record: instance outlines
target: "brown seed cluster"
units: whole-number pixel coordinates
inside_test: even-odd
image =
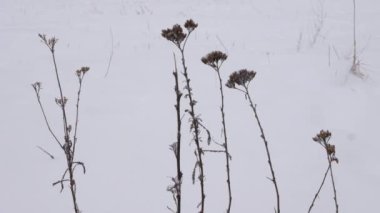
[[[66,97],[62,97],[64,98],[55,98],[56,105],[57,104],[60,106],[64,107],[66,104],[68,100]]]
[[[85,73],[89,71],[90,68],[88,67],[81,67],[80,69],[76,70],[76,75],[80,78],[82,78],[85,74]]]
[[[41,38],[42,42],[43,42],[47,45],[50,50],[50,51],[54,52],[54,49],[55,45],[58,41],[58,39],[54,37],[48,38],[47,38],[45,34],[39,34],[37,35]]]
[[[184,27],[190,32],[191,32],[196,28],[198,27],[198,24],[196,23],[191,19],[190,19],[185,22]]]
[[[178,45],[182,43],[186,37],[186,35],[183,31],[182,27],[180,25],[176,24],[171,28],[165,29],[167,30],[162,30],[162,31],[161,35],[168,40],[173,42]]]
[[[327,144],[326,149],[327,153],[330,155],[335,154],[335,145],[329,144]]]
[[[329,141],[332,135],[330,131],[326,130],[321,130],[313,139],[314,141],[322,145],[325,149],[329,157],[330,162],[334,161],[338,163],[339,161],[337,157],[335,156],[336,150],[335,145],[330,144]]]
[[[32,86],[36,92],[38,94],[41,88],[42,83],[40,82],[36,82],[32,84]]]
[[[246,69],[242,69],[231,74],[228,81],[227,80],[226,86],[229,88],[236,88],[236,85],[247,87],[251,80],[255,77],[256,73],[255,71],[250,71]]]
[[[314,141],[317,142],[321,143],[324,142],[328,142],[328,140],[329,140],[331,136],[331,132],[327,131],[329,130],[324,131],[326,130],[321,130],[320,133],[319,133],[314,137],[313,138]]]
[[[212,51],[205,56],[201,58],[201,61],[205,64],[210,66],[215,69],[219,69],[220,65],[226,60],[228,56],[224,53],[220,51]]]
[[[179,25],[177,24],[172,27],[173,28],[164,29],[161,34],[163,37],[177,45],[179,48],[181,44],[192,31],[196,28],[197,28],[198,24],[196,24],[192,19],[185,21],[184,27],[187,29],[188,33],[189,34],[184,33],[183,28]]]

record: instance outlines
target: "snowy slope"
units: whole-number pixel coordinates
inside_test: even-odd
[[[188,65],[199,113],[217,140],[221,140],[217,74],[200,62],[200,58],[212,50],[222,50],[230,55],[222,69],[224,80],[234,71],[243,68],[254,69],[258,73],[250,87],[268,139],[281,193],[283,212],[306,212],[326,168],[325,152],[310,139],[321,129],[328,129],[333,132],[332,143],[336,145],[340,165],[334,165],[340,210],[345,213],[373,212],[377,210],[380,174],[378,133],[380,126],[380,62],[378,58],[380,51],[379,0],[357,0],[357,13],[359,57],[367,77],[363,80],[349,74],[352,52],[352,1],[294,0],[235,0],[148,0],[144,1],[130,0],[65,0],[0,0],[0,133],[1,137],[0,160],[0,213],[47,212],[61,213],[72,212],[72,206],[69,193],[66,189],[60,195],[58,187],[52,187],[51,183],[59,179],[64,170],[65,158],[48,133],[31,85],[35,81],[43,82],[42,99],[54,128],[60,135],[61,125],[58,106],[53,102],[58,93],[49,50],[39,41],[38,32],[59,37],[56,49],[58,63],[66,96],[73,98],[78,87],[74,71],[82,66],[92,67],[84,82],[80,119],[79,140],[77,158],[86,163],[88,171],[85,175],[77,173],[79,207],[85,213],[168,212],[166,206],[173,206],[172,199],[166,188],[175,172],[175,160],[168,147],[175,139],[174,83],[172,53],[175,47],[160,36],[161,30],[192,17],[199,25],[187,46]],[[263,145],[257,127],[247,103],[242,95],[226,88],[226,116],[230,140],[233,200],[232,212],[273,212],[275,201],[273,186],[265,177],[270,176]],[[206,189],[206,212],[225,212],[227,200],[224,155],[210,154],[205,157]],[[184,129],[183,164],[184,171],[183,212],[195,212],[199,199],[198,184],[192,185],[191,174],[194,162],[193,148],[187,129]],[[334,205],[331,184],[327,181],[313,212],[334,212]],[[320,14],[324,17],[320,33],[315,43],[312,42]],[[52,160],[35,146],[42,146],[57,158]],[[73,122],[74,101],[70,98],[71,118]],[[111,53],[112,57],[109,74],[105,77]]]

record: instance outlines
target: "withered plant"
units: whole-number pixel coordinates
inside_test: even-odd
[[[43,34],[38,34],[44,44],[47,46],[52,56],[52,57],[56,79],[59,91],[59,97],[54,100],[61,110],[63,125],[63,142],[58,138],[51,127],[43,106],[41,99],[40,92],[42,87],[40,82],[36,82],[32,84],[34,90],[37,98],[38,103],[42,112],[45,122],[50,133],[53,137],[58,146],[59,146],[65,155],[66,159],[67,166],[63,173],[62,177],[57,181],[53,183],[53,186],[57,185],[61,185],[61,193],[64,189],[64,185],[67,181],[70,189],[75,213],[80,213],[77,200],[76,194],[77,186],[74,175],[75,175],[75,170],[78,166],[82,167],[84,174],[86,171],[84,163],[75,159],[76,144],[78,140],[77,136],[78,130],[79,114],[80,98],[84,76],[89,71],[89,67],[83,67],[75,71],[79,82],[79,87],[77,92],[76,105],[76,110],[74,128],[69,124],[66,105],[67,107],[68,99],[64,94],[61,84],[61,81],[59,76],[57,64],[55,56],[55,46],[58,40],[58,39],[54,37],[48,38]]]
[[[272,178],[270,179],[273,184],[274,184],[276,196],[277,204],[277,208],[276,206],[275,211],[276,213],[280,213],[280,197],[277,180],[276,179],[272,161],[271,156],[269,150],[268,142],[264,133],[264,131],[258,116],[256,104],[253,103],[251,93],[250,95],[249,90],[248,88],[250,83],[256,75],[256,71],[250,71],[246,69],[242,69],[231,74],[228,81],[227,81],[226,85],[228,88],[235,89],[241,92],[245,95],[245,97],[249,102],[251,109],[253,110],[254,116],[256,120],[261,133],[261,137],[264,143],[267,157],[269,166],[270,168]]]
[[[231,211],[232,198],[231,186],[230,169],[230,161],[231,156],[228,149],[228,141],[226,123],[225,118],[224,103],[224,99],[223,84],[222,79],[220,73],[220,69],[223,63],[227,58],[226,54],[220,51],[213,51],[201,58],[201,60],[204,64],[208,65],[213,69],[216,71],[218,77],[219,83],[220,89],[219,87],[220,92],[221,102],[221,108],[220,106],[222,121],[222,129],[223,133],[224,143],[222,144],[224,149],[226,161],[227,183],[228,193],[229,199],[228,203],[227,212],[228,213]]]
[[[337,199],[337,195],[334,178],[332,164],[334,162],[339,163],[338,159],[335,155],[335,146],[330,143],[329,143],[331,136],[331,132],[322,130],[314,137],[313,136],[313,141],[317,142],[319,144],[325,149],[327,157],[328,165],[327,169],[325,173],[321,184],[317,191],[311,204],[308,211],[310,213],[319,194],[325,182],[327,176],[330,171],[330,175],[334,194],[335,208],[337,213],[339,212],[339,208]]]
[[[174,92],[175,90],[176,100],[176,104],[174,105],[176,110],[177,134],[177,141],[173,143],[170,147],[174,154],[176,159],[176,162],[177,176],[172,178],[173,185],[171,185],[166,189],[172,193],[174,202],[175,202],[176,207],[176,211],[175,211],[169,207],[167,208],[173,212],[180,213],[181,211],[181,196],[182,176],[183,174],[181,170],[181,128],[182,124],[181,117],[181,101],[182,93],[179,89],[179,82],[177,66],[175,54],[173,54],[174,58],[174,69],[173,73],[175,81]]]
[[[358,77],[363,78],[365,77],[364,73],[361,70],[361,62],[358,57],[357,50],[356,30],[356,0],[353,0],[353,53],[352,64],[350,70],[351,73]]]
[[[196,161],[192,176],[193,178],[193,184],[195,181],[195,174],[197,169],[199,169],[199,173],[198,178],[200,185],[201,200],[198,206],[200,206],[200,213],[204,212],[205,199],[204,180],[204,165],[202,157],[204,152],[201,146],[202,139],[201,138],[201,128],[203,128],[200,117],[196,113],[195,109],[196,101],[193,94],[185,58],[185,49],[188,39],[193,31],[199,26],[194,21],[190,19],[185,22],[184,27],[187,30],[186,34],[181,26],[177,24],[170,28],[162,30],[162,36],[174,44],[179,51],[181,55],[181,59],[183,72],[182,73],[185,79],[185,84],[184,88],[186,92],[185,96],[183,96],[189,100],[189,108],[184,111],[190,115],[190,129],[193,134],[193,139],[196,145],[196,148],[194,152],[196,157]]]

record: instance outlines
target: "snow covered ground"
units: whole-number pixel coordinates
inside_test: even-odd
[[[221,140],[218,83],[215,72],[200,62],[200,58],[212,50],[222,50],[230,56],[222,67],[222,77],[226,80],[230,73],[242,68],[254,69],[258,73],[250,87],[268,139],[282,197],[282,212],[306,212],[323,176],[327,164],[324,149],[310,139],[322,129],[329,129],[333,134],[331,142],[336,145],[339,164],[334,165],[340,210],[344,213],[376,212],[380,186],[380,147],[378,133],[380,126],[380,61],[378,57],[380,53],[380,2],[376,0],[357,0],[357,35],[359,56],[366,78],[363,80],[349,74],[352,54],[352,2],[341,0],[330,1],[316,0],[191,0],[111,0],[107,1],[95,0],[0,0],[0,134],[1,138],[0,159],[0,213],[48,212],[65,213],[73,211],[68,189],[59,194],[59,187],[52,187],[51,183],[59,179],[64,170],[65,158],[47,131],[31,85],[34,81],[42,81],[41,96],[54,129],[58,134],[61,127],[59,109],[53,101],[58,93],[49,50],[39,41],[38,33],[59,37],[56,54],[64,91],[69,100],[72,123],[77,80],[74,71],[82,66],[92,67],[85,79],[82,99],[77,159],[85,162],[88,172],[84,175],[77,173],[78,195],[79,206],[83,213],[168,212],[167,206],[173,206],[171,195],[165,190],[175,172],[175,160],[168,146],[175,141],[176,128],[174,107],[172,45],[160,36],[162,30],[192,17],[200,25],[189,40],[186,55],[195,96],[198,102],[197,110],[217,140]],[[242,95],[226,88],[226,115],[232,159],[232,185],[233,197],[232,212],[272,212],[275,205],[274,188],[266,177],[270,175],[263,146],[257,127],[247,103]],[[206,192],[206,212],[225,212],[227,201],[224,155],[207,154],[205,158]],[[190,144],[188,130],[184,128],[183,165],[184,178],[183,199],[183,212],[195,212],[199,199],[198,184],[192,185],[191,174],[194,162],[194,144]],[[313,212],[334,212],[333,191],[327,181]],[[56,157],[53,161],[35,146],[41,146]],[[111,52],[113,54],[109,74],[105,77]]]

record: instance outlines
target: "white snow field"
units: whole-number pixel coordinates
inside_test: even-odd
[[[76,92],[78,84],[75,70],[83,66],[91,67],[84,80],[80,110],[79,138],[76,159],[85,162],[88,172],[84,175],[76,170],[78,204],[83,213],[160,213],[169,212],[166,206],[175,207],[171,195],[166,189],[175,173],[175,159],[168,146],[176,140],[176,121],[174,105],[173,51],[179,56],[174,46],[161,36],[161,30],[191,18],[200,25],[188,41],[186,56],[194,94],[197,101],[196,110],[212,133],[215,140],[222,141],[221,128],[219,88],[216,73],[200,61],[201,57],[213,50],[225,51],[229,56],[221,70],[224,82],[232,72],[244,68],[253,69],[258,73],[250,86],[269,144],[281,195],[281,209],[283,213],[301,213],[307,211],[323,177],[327,164],[325,150],[311,139],[322,129],[332,131],[331,143],[336,144],[336,155],[340,161],[334,167],[340,213],[374,213],[379,211],[380,173],[380,145],[379,141],[380,121],[380,0],[357,0],[357,37],[358,53],[364,80],[349,73],[353,51],[353,1],[343,0],[188,0],[64,0],[0,0],[0,213],[63,213],[74,212],[68,187],[61,193],[59,186],[52,187],[52,183],[59,180],[65,169],[65,157],[47,130],[31,84],[38,80],[42,82],[41,98],[54,131],[62,138],[62,123],[59,107],[53,102],[58,93],[51,56],[46,46],[39,41],[38,32],[57,37],[56,55],[64,92],[68,99],[70,122],[74,122]],[[273,213],[275,206],[274,185],[267,179],[270,175],[263,143],[249,105],[241,93],[225,88],[227,130],[231,155],[231,173],[233,200],[231,213]],[[204,156],[206,197],[205,213],[225,212],[227,205],[227,192],[224,154],[208,153]],[[199,199],[199,183],[192,184],[191,175],[195,160],[194,148],[189,132],[188,116],[183,121],[183,213],[195,213]],[[331,182],[328,178],[313,209],[314,213],[335,212]],[[36,147],[41,146],[56,157],[54,161]],[[107,77],[105,77],[111,53],[112,57]],[[184,98],[182,106],[189,106]]]

